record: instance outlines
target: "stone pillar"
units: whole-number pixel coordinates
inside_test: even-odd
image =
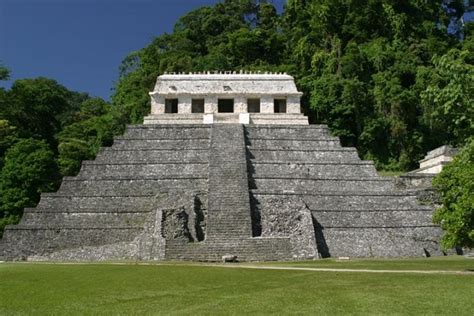
[[[236,96],[234,99],[234,112],[237,113],[247,113],[248,111],[247,99],[243,96]]]
[[[274,113],[274,108],[273,97],[269,95],[263,95],[261,98],[260,108],[260,112],[263,113]]]
[[[151,114],[161,114],[165,113],[165,99],[163,95],[153,94],[150,95],[151,99]]]
[[[217,107],[218,102],[218,98],[215,96],[207,96],[209,97],[205,97],[205,113],[217,113],[218,109],[218,105]]]
[[[192,101],[191,97],[187,96],[180,96],[178,99],[178,113],[183,114],[193,113],[192,112]]]
[[[287,101],[287,113],[301,113],[300,96],[294,95],[292,96],[288,96]]]

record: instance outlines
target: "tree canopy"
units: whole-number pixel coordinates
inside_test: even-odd
[[[445,248],[460,247],[474,248],[474,137],[462,150],[455,158],[453,162],[444,168],[434,181],[434,186],[440,191],[443,207],[437,210],[434,217],[434,221],[442,226],[444,231],[444,235],[442,239],[442,244]]]
[[[140,122],[149,110],[149,98],[147,94],[152,88],[157,76],[165,71],[172,72],[226,70],[260,70],[285,71],[294,76],[298,86],[304,93],[302,104],[312,123],[327,123],[335,135],[341,136],[344,144],[356,146],[362,159],[373,159],[379,169],[406,170],[413,168],[428,150],[443,144],[462,145],[465,138],[472,131],[467,113],[464,119],[459,113],[472,108],[472,50],[473,36],[469,24],[461,29],[464,37],[462,42],[449,28],[455,18],[459,19],[463,7],[460,1],[326,0],[288,0],[282,14],[278,15],[273,5],[266,1],[238,0],[227,0],[210,7],[205,7],[192,11],[178,20],[172,33],[159,36],[149,45],[129,55],[120,66],[120,77],[113,98],[113,104],[122,106],[132,122]],[[451,107],[439,97],[449,98],[456,92],[456,107]]]

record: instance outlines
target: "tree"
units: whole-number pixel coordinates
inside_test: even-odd
[[[54,159],[54,154],[49,148],[46,142],[29,138],[20,140],[10,147],[5,154],[4,165],[0,173],[0,219],[3,218],[2,224],[17,222],[21,216],[24,207],[33,207],[38,201],[40,192],[55,190],[59,177]],[[0,231],[4,229],[0,226]]]
[[[59,154],[58,161],[60,169],[62,175],[76,175],[80,168],[82,160],[94,159],[98,151],[101,146],[110,146],[113,141],[113,136],[123,132],[124,125],[120,118],[112,109],[110,104],[99,98],[85,100],[80,106],[80,110],[74,114],[75,122],[65,127],[57,136],[59,142],[58,149]]]
[[[0,171],[3,166],[3,160],[5,153],[10,146],[14,143],[18,136],[17,131],[15,127],[10,125],[10,123],[6,120],[1,120],[0,118]]]
[[[4,66],[0,64],[0,81],[4,80],[8,80],[10,75],[10,71]]]
[[[470,248],[474,247],[474,139],[473,137],[455,158],[452,163],[445,167],[439,175],[434,180],[433,185],[440,193],[443,207],[437,210],[434,216],[434,222],[441,225],[444,231],[442,239],[442,244],[444,248],[462,247],[466,247]]]
[[[426,90],[422,92],[422,102],[425,109],[425,120],[427,120],[430,127],[438,126],[438,129],[450,135],[451,143],[455,145],[462,144],[467,137],[474,135],[474,64],[469,64],[468,57],[470,52],[466,50],[451,49],[446,55],[433,57],[433,63],[434,67],[431,70],[430,82]]]
[[[27,138],[30,137],[44,139],[54,148],[55,142],[54,136],[59,130],[61,126],[60,115],[71,110],[72,106],[69,100],[72,98],[71,92],[53,80],[41,77],[34,79],[24,79],[15,81],[6,96],[8,102],[4,103],[0,103],[2,107],[0,111],[8,121],[19,129],[20,136]]]

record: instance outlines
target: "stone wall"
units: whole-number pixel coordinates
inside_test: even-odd
[[[361,161],[353,148],[342,148],[337,140],[329,135],[327,126],[311,126],[250,126],[246,127],[250,178],[250,186],[254,208],[257,213],[254,217],[260,220],[261,224],[254,226],[264,234],[276,234],[295,223],[303,208],[297,205],[304,205],[312,217],[312,231],[319,256],[386,257],[419,256],[441,254],[439,246],[440,228],[432,223],[433,206],[419,205],[417,192],[396,185],[393,179],[378,176],[372,162]],[[293,210],[295,214],[279,217],[277,214]],[[292,219],[292,223],[285,223],[283,218]],[[285,205],[286,200],[291,205],[288,209]]]

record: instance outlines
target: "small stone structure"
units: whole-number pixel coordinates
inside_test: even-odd
[[[218,72],[215,73],[165,74],[158,77],[154,90],[150,92],[151,100],[151,114],[145,118],[144,124],[184,124],[203,123],[207,124],[218,123],[267,124],[297,124],[308,125],[308,120],[301,112],[300,100],[302,93],[297,91],[293,78],[286,74],[276,74],[270,73],[260,74],[252,73]]]
[[[444,145],[433,150],[429,151],[425,158],[419,161],[420,165],[419,169],[412,171],[409,173],[424,174],[436,174],[440,173],[443,167],[447,164],[452,161],[454,156],[457,154],[458,150],[449,145]]]
[[[404,188],[408,188],[418,190],[423,196],[431,196],[431,200],[437,203],[438,198],[436,193],[432,187],[432,181],[436,175],[442,171],[443,167],[450,163],[458,152],[458,149],[448,145],[444,145],[428,152],[424,159],[420,160],[420,168],[409,172],[401,176],[397,180],[397,186]],[[421,198],[425,201],[425,197]]]
[[[58,192],[42,194],[37,208],[25,209],[20,225],[8,226],[0,243],[0,257],[10,260],[181,260],[220,261],[227,255],[237,256],[238,261],[265,260],[297,260],[331,256],[340,257],[387,257],[418,256],[441,254],[439,246],[440,228],[431,222],[433,207],[418,204],[416,192],[398,188],[392,179],[378,176],[372,161],[361,161],[355,148],[342,148],[338,138],[331,136],[326,125],[308,125],[299,110],[299,94],[290,76],[278,74],[194,74],[194,75],[161,75],[152,94],[152,113],[146,120],[147,124],[128,127],[124,135],[116,138],[112,147],[101,149],[95,161],[84,161],[80,173],[75,177],[65,177]],[[286,98],[286,113],[270,113],[283,106],[280,98]],[[250,112],[250,107],[258,108],[255,99],[260,99],[260,113]],[[249,115],[248,124],[238,124],[242,115]],[[204,105],[204,113],[193,113],[193,106],[201,111]],[[204,103],[193,101],[194,97],[204,98]]]

